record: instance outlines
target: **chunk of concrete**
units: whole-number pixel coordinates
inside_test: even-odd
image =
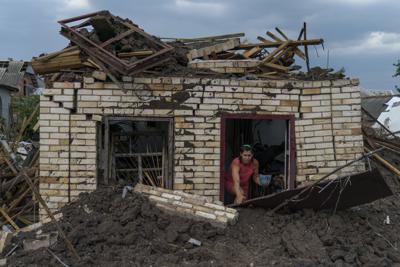
[[[5,248],[10,244],[13,234],[8,232],[2,231],[0,231],[0,253],[2,253]]]
[[[58,233],[56,232],[51,232],[53,233],[37,235],[36,238],[37,239],[27,239],[23,240],[23,244],[24,248],[25,251],[29,251],[36,250],[43,247],[48,247],[52,245],[56,242],[58,237]]]
[[[196,246],[201,246],[202,244],[202,242],[196,239],[192,238],[191,238],[187,241],[190,243]]]
[[[5,258],[1,259],[0,260],[0,266],[6,266],[7,264],[7,259]]]
[[[28,232],[33,231],[40,228],[41,227],[45,224],[51,222],[51,219],[47,217],[41,221],[37,223],[33,224],[30,225],[20,229],[19,232]],[[56,213],[58,214],[54,214],[55,219],[58,221],[62,218],[63,214],[61,213]]]
[[[93,71],[92,76],[93,77],[98,80],[105,81],[107,78],[107,76],[105,72],[99,71]]]

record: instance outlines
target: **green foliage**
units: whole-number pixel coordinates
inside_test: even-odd
[[[23,124],[24,118],[28,119],[35,110],[38,105],[39,105],[40,97],[39,95],[31,95],[29,96],[13,96],[11,102],[11,106],[13,121],[12,134],[18,134]],[[39,111],[37,111],[32,120],[27,127],[23,136],[21,140],[27,140],[31,139],[31,138],[34,133],[32,129],[36,124],[38,120],[39,116]]]
[[[392,76],[395,77],[400,76],[400,60],[398,60],[397,63],[394,63],[393,66],[395,66],[395,74]],[[397,85],[395,85],[395,89],[396,89],[399,94],[400,92],[400,87]]]

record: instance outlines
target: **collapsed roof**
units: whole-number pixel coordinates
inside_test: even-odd
[[[106,73],[109,79],[117,83],[122,76],[183,74],[187,76],[202,75],[218,75],[239,76],[252,75],[258,77],[271,78],[278,77],[304,79],[330,79],[343,78],[343,74],[339,72],[333,74],[331,69],[309,68],[308,45],[323,45],[323,39],[307,39],[307,32],[305,23],[296,39],[290,39],[280,28],[275,28],[277,35],[267,30],[266,37],[258,36],[259,43],[249,43],[240,39],[245,33],[237,33],[195,38],[158,38],[147,33],[130,20],[121,18],[113,15],[108,11],[101,11],[59,21],[61,28],[60,34],[71,41],[67,48],[57,52],[41,56],[32,60],[33,67],[38,74],[51,74],[51,81],[60,80],[74,80],[96,70]],[[207,60],[230,61],[238,63],[249,61],[240,73],[235,72],[235,68],[223,68],[222,72],[215,68],[193,68],[194,64],[188,63]],[[300,66],[295,65],[295,57],[306,61],[307,72],[299,72]],[[105,80],[106,74],[101,78]]]

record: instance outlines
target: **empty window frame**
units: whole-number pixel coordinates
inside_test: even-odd
[[[172,118],[126,117],[105,117],[104,122],[99,134],[102,138],[100,149],[99,173],[98,177],[103,177],[104,185],[113,182],[126,182],[131,184],[142,183],[150,185],[172,189],[173,185],[173,159],[173,127]]]

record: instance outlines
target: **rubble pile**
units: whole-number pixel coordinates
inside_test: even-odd
[[[397,177],[400,177],[400,171],[399,167],[400,163],[400,137],[396,134],[391,131],[368,111],[368,110],[362,107],[362,111],[363,119],[362,129],[364,141],[364,150],[367,152],[381,147],[385,151],[393,154],[389,161],[383,154],[377,154],[373,155],[373,160],[380,163],[383,166],[390,172]],[[396,180],[399,185],[400,183]]]
[[[276,27],[276,34],[269,31],[266,32],[267,37],[258,36],[259,43],[250,43],[240,39],[245,33],[239,33],[193,38],[158,38],[147,33],[130,20],[121,18],[113,15],[107,10],[93,13],[59,21],[61,28],[60,34],[70,40],[70,44],[63,50],[33,58],[32,65],[36,73],[47,76],[47,82],[62,81],[79,81],[82,77],[94,74],[95,78],[102,81],[109,79],[116,83],[124,76],[153,75],[185,75],[189,76],[208,75],[231,75],[238,76],[255,75],[255,78],[288,78],[321,79],[321,75],[327,79],[336,77],[330,70],[318,71],[319,75],[308,75],[298,71],[301,67],[295,64],[295,57],[306,61],[308,73],[310,71],[308,51],[308,46],[324,44],[322,39],[306,39],[306,24],[304,24],[297,39],[292,40],[280,29]],[[219,64],[215,67],[206,67],[209,60],[216,60]],[[193,63],[205,62],[202,68]],[[244,62],[245,67],[239,67]]]
[[[3,256],[16,245],[19,245],[7,259],[7,266],[60,266],[58,259],[69,266],[230,266],[314,266],[318,265],[331,266],[351,266],[355,265],[376,266],[394,266],[400,263],[400,254],[397,247],[400,213],[397,196],[393,196],[370,204],[335,213],[328,211],[315,212],[311,210],[306,210],[289,213],[274,214],[262,209],[242,209],[237,223],[224,229],[215,227],[210,224],[166,213],[156,207],[140,194],[129,192],[124,200],[122,196],[122,188],[102,188],[90,194],[81,195],[80,200],[70,204],[62,209],[61,225],[81,258],[80,262],[76,262],[61,239],[56,243],[47,248],[43,247],[33,251],[22,250],[24,239],[33,238],[38,234],[51,233],[55,230],[54,225],[48,224],[38,231],[18,234],[3,252]],[[389,177],[390,173],[383,169],[384,174]]]
[[[38,112],[39,106],[36,109],[28,118],[24,118],[24,122],[17,136],[12,137],[11,140],[0,139],[0,227],[8,225],[13,230],[18,230],[24,226],[29,225],[39,220],[37,199],[33,198],[31,190],[26,179],[30,179],[36,187],[39,183],[38,175],[39,169],[39,145],[35,142],[30,142],[20,141],[29,124]]]

